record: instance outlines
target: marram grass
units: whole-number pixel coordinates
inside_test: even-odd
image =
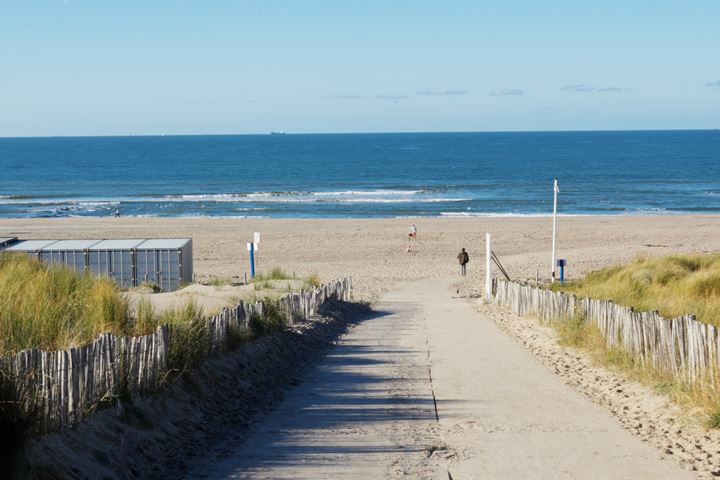
[[[10,353],[29,348],[62,349],[91,341],[100,333],[108,331],[118,333],[125,332],[131,329],[128,304],[110,279],[80,275],[67,268],[48,267],[24,254],[2,253],[0,257],[0,355]]]
[[[637,311],[658,310],[666,319],[693,313],[699,321],[720,326],[720,254],[679,254],[656,258],[639,257],[630,263],[608,268],[588,274],[584,279],[561,286],[553,285],[553,290],[560,290],[580,296],[611,300],[620,305],[632,306]],[[659,393],[665,394],[675,401],[700,414],[709,428],[720,428],[720,394],[709,383],[689,384],[680,381],[669,374],[640,363],[620,347],[607,348],[605,340],[597,328],[578,317],[554,324],[558,331],[560,344],[588,350],[595,362],[620,372],[626,376],[652,387]]]
[[[671,318],[689,314],[695,314],[700,321],[720,327],[720,254],[679,254],[659,258],[639,257],[629,264],[612,267],[588,274],[584,279],[561,286],[556,284],[553,288],[580,296],[611,300],[618,304],[632,307],[638,311],[658,310],[664,317]]]
[[[582,316],[578,315],[563,322],[555,322],[551,324],[558,333],[558,341],[561,345],[585,350],[595,364],[600,365],[628,378],[639,382],[651,388],[657,393],[665,396],[684,407],[687,418],[697,418],[709,428],[720,429],[720,393],[709,383],[689,384],[678,379],[668,372],[662,371],[643,364],[620,346],[609,348],[604,337],[597,326],[584,320]]]
[[[0,257],[0,357],[30,348],[39,348],[47,350],[60,350],[85,344],[94,340],[99,334],[107,332],[131,336],[152,333],[158,326],[166,323],[175,328],[198,323],[204,312],[194,303],[190,302],[183,306],[157,314],[148,300],[141,300],[133,313],[127,299],[110,278],[79,274],[73,270],[63,267],[50,267],[24,254],[2,253]]]

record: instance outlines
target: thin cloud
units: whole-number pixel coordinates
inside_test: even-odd
[[[626,88],[616,87],[602,87],[604,88],[599,88],[598,87],[597,92],[606,93],[612,93],[625,92],[630,90]]]
[[[720,80],[717,81],[706,83],[706,87],[712,88],[716,88],[720,89]]]
[[[567,84],[560,89],[563,91],[571,91],[583,93],[592,92],[596,90],[594,86],[583,84]]]
[[[566,91],[584,93],[589,93],[593,92],[602,93],[616,93],[630,91],[626,88],[617,87],[613,86],[607,87],[597,87],[592,85],[584,84],[569,84],[562,87],[560,91]]]
[[[416,92],[417,95],[464,95],[468,93],[468,91],[459,89],[450,89],[445,88],[441,89],[427,89],[421,90]]]
[[[376,96],[377,99],[386,100],[392,100],[394,101],[403,100],[410,98],[406,95],[394,95],[382,94]]]
[[[327,97],[327,98],[334,99],[360,99],[364,98],[364,95],[354,94],[341,94],[339,95],[335,95]]]
[[[521,96],[525,94],[524,90],[520,89],[500,89],[502,90],[497,90],[489,93],[492,96]]]

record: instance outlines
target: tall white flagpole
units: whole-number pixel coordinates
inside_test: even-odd
[[[557,178],[555,178],[553,187],[554,193],[553,214],[552,237],[552,259],[551,278],[551,282],[555,282],[556,264],[556,226],[557,204],[557,196],[559,191]]]
[[[490,233],[486,233],[486,266],[485,289],[485,298],[488,302],[492,301],[492,279],[491,262],[492,252],[491,241],[491,237]]]

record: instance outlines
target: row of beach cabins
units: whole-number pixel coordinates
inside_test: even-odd
[[[83,273],[91,273],[98,276],[105,275],[113,279],[120,288],[126,289],[146,283],[154,283],[166,292],[177,290],[183,285],[193,281],[192,238],[123,239],[65,240],[19,240],[15,237],[0,238],[0,251],[26,253],[49,265],[62,265]]]

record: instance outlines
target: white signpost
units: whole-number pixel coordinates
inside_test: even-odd
[[[559,191],[557,178],[555,178],[553,188],[554,192],[553,213],[552,236],[552,262],[551,277],[551,281],[553,284],[555,280],[556,264],[555,258],[556,256],[556,226],[557,204],[557,198]]]
[[[258,249],[260,241],[260,232],[254,232],[253,240],[255,255],[255,257],[256,264],[259,268],[259,260]]]
[[[491,260],[492,255],[491,240],[491,235],[488,233],[486,233],[486,267],[485,290],[485,298],[487,302],[492,301],[492,283]]]

